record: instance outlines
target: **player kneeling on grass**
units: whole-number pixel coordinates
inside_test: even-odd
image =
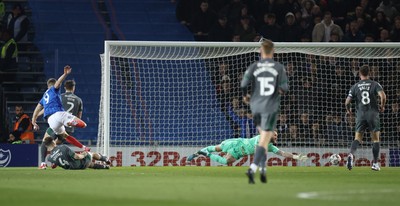
[[[220,163],[225,165],[232,163],[246,155],[252,155],[255,153],[255,149],[259,142],[260,134],[249,139],[245,138],[240,138],[228,139],[215,146],[208,146],[189,156],[188,156],[187,160],[189,162],[200,155],[207,156],[212,160]],[[285,157],[292,158],[298,160],[305,161],[309,158],[305,155],[299,154],[300,155],[295,155],[291,153],[283,151],[276,147],[273,143],[269,143],[268,148],[268,152],[272,152],[275,154]],[[222,157],[217,154],[212,154],[212,152],[223,152],[227,154],[223,157]],[[272,138],[272,142],[276,143],[277,139],[277,132],[274,132],[274,136]]]
[[[82,169],[90,168],[97,169],[109,169],[110,162],[108,158],[98,153],[86,152],[86,151],[79,154],[76,153],[67,146],[65,145],[57,145],[55,140],[51,137],[44,137],[44,144],[50,153],[48,160],[53,164],[61,167],[65,169],[75,170]],[[92,160],[92,159],[104,162],[102,163],[104,164],[94,163]]]

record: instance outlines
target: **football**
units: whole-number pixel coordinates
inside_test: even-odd
[[[333,164],[331,165],[337,165],[339,164],[341,160],[341,156],[337,154],[333,154],[329,157],[329,161]]]

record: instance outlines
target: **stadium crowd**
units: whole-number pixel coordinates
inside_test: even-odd
[[[177,0],[176,17],[180,22],[188,27],[197,41],[257,41],[262,37],[278,42],[352,42],[400,42],[400,2],[388,0],[356,0],[352,1],[346,0],[214,0],[210,1],[204,0]]]
[[[400,3],[385,0],[381,1],[369,0],[352,1],[336,0],[329,1],[299,0],[263,0],[199,1],[196,8],[193,3],[183,0],[177,2],[177,18],[192,31],[196,40],[201,41],[257,41],[261,38],[267,38],[276,41],[296,42],[303,41],[326,42],[377,42],[400,41],[400,14],[398,10]],[[284,97],[281,114],[278,123],[278,130],[285,145],[305,145],[346,146],[353,138],[355,118],[346,114],[343,104],[350,86],[359,80],[358,71],[363,64],[367,64],[371,66],[372,79],[382,82],[389,97],[386,111],[381,117],[383,141],[392,146],[400,145],[399,136],[400,132],[399,117],[400,89],[396,79],[400,74],[400,68],[399,59],[362,59],[340,58],[298,54],[276,55],[277,60],[286,66],[291,90],[288,95]],[[208,62],[212,80],[215,85],[222,110],[236,132],[235,137],[250,137],[255,134],[251,119],[251,113],[246,105],[241,102],[241,95],[238,84],[244,71],[248,65],[242,65],[244,58],[257,59],[256,53],[249,56],[240,56]],[[325,25],[328,20],[330,26]]]
[[[397,79],[400,75],[400,59],[360,59],[329,57],[291,53],[276,54],[275,59],[286,66],[290,90],[282,99],[281,112],[277,124],[281,145],[288,145],[311,146],[315,145],[326,146],[346,146],[354,137],[355,116],[347,115],[344,106],[344,102],[351,85],[359,81],[358,70],[364,64],[370,65],[371,71],[371,79],[381,81],[389,98],[387,104],[385,112],[381,115],[381,128],[383,143],[394,146],[400,144],[399,138],[400,132],[400,113],[399,109],[400,99],[400,88]],[[249,137],[256,134],[251,118],[251,113],[247,105],[242,102],[242,96],[239,83],[247,66],[237,62],[251,62],[243,58],[257,59],[257,54],[236,56],[229,59],[218,59],[216,64],[212,59],[209,63],[211,72],[214,72],[212,80],[216,89],[221,108],[232,127],[236,132],[235,137]]]

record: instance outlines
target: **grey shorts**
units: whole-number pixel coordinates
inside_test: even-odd
[[[259,113],[253,114],[253,120],[255,124],[255,125],[259,126],[262,130],[267,131],[274,131],[276,127],[277,119],[279,113],[277,112],[273,113],[265,113],[261,114]]]

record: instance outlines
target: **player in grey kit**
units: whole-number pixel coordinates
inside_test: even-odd
[[[61,94],[63,108],[68,112],[81,119],[82,119],[83,105],[81,98],[74,94],[75,90],[75,86],[76,84],[74,80],[66,80],[64,83],[65,93]],[[66,127],[66,131],[69,135],[74,133],[74,128],[72,127]]]
[[[379,171],[380,169],[378,162],[378,158],[380,147],[380,123],[379,112],[384,112],[386,100],[386,95],[381,85],[377,82],[369,79],[369,66],[365,65],[360,68],[359,74],[360,81],[351,87],[351,88],[345,102],[345,106],[348,114],[352,115],[351,104],[352,100],[355,99],[356,113],[356,125],[355,140],[352,142],[347,161],[347,167],[350,171],[353,167],[354,157],[353,155],[362,141],[363,135],[367,128],[371,132],[371,136],[373,144],[372,153],[373,151],[373,159],[372,170]],[[378,104],[378,95],[380,98],[380,104]]]
[[[76,153],[67,146],[62,144],[63,145],[57,145],[55,140],[51,137],[45,137],[44,140],[44,144],[50,153],[48,159],[51,163],[61,167],[65,169],[74,170],[84,169],[88,168],[99,169],[110,169],[109,162],[108,158],[98,153],[87,152],[83,152],[79,154]],[[100,161],[106,164],[93,163],[92,159]]]
[[[254,175],[261,163],[266,161],[267,157],[266,155],[267,147],[270,142],[271,138],[274,134],[277,119],[280,109],[280,96],[288,90],[288,81],[285,69],[283,65],[273,60],[274,50],[274,43],[269,40],[264,40],[260,48],[261,56],[261,60],[250,65],[244,75],[241,83],[241,87],[243,95],[243,101],[248,104],[250,97],[251,97],[250,106],[253,116],[253,120],[257,126],[260,136],[259,142],[255,152],[254,159],[249,168],[246,174],[248,176],[250,184],[254,184]],[[260,179],[262,183],[267,183],[266,166],[262,165],[260,168],[261,174]],[[252,95],[249,95],[247,89],[250,83],[252,86]]]

